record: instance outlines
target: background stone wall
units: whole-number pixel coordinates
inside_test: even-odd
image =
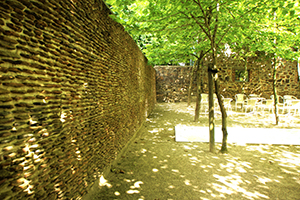
[[[117,154],[132,137],[141,125],[154,106],[155,100],[155,70],[147,64],[147,60],[129,35],[125,32],[123,27],[109,17],[110,11],[101,0],[70,1],[60,0],[2,0],[0,4],[0,136],[0,199],[80,199],[94,183],[100,173],[113,161]]]
[[[265,98],[269,98],[273,93],[272,79],[273,73],[271,63],[271,61],[261,61],[256,58],[249,59],[247,62],[247,68],[249,71],[249,82],[235,82],[235,69],[244,69],[245,62],[226,57],[218,57],[218,65],[220,69],[219,76],[221,93],[224,97],[233,98],[233,100],[236,93],[245,93],[246,95],[255,94],[259,95]],[[157,102],[172,102],[187,101],[188,88],[192,66],[155,66],[157,80],[156,84],[157,92]],[[278,67],[277,72],[277,77],[278,81],[277,86],[277,91],[279,95],[293,95],[300,99],[299,78],[297,68],[297,62],[290,62],[284,61],[283,64]],[[204,93],[208,93],[207,66],[209,60],[205,59],[202,75]],[[192,89],[192,100],[195,100],[196,90],[196,83],[194,77]]]
[[[193,67],[179,66],[155,66],[156,74],[156,88],[157,92],[156,97],[158,102],[176,102],[187,101],[188,90],[190,79],[190,75],[192,68]],[[193,89],[193,91],[196,91],[196,82],[194,82]],[[195,92],[194,95],[196,94]]]

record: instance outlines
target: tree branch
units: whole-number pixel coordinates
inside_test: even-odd
[[[227,30],[225,32],[221,37],[218,43],[217,44],[218,47],[221,41],[222,41],[224,37],[228,32],[230,30],[231,26],[229,26]]]
[[[203,8],[201,4],[200,0],[193,0],[199,7],[204,17],[203,18],[205,22],[205,25],[208,29],[209,31],[209,22],[208,17],[209,17]]]
[[[202,57],[203,57],[212,49],[209,48],[208,50],[204,52]],[[203,52],[203,51],[202,50],[202,52]]]
[[[215,25],[213,34],[212,38],[213,36],[212,40],[214,40],[216,37],[216,35],[218,27],[218,20],[219,12],[216,13]],[[217,6],[220,6],[218,4],[217,2]]]
[[[193,56],[197,58],[198,59],[200,58],[195,54],[190,54]]]
[[[195,3],[199,6],[202,13],[204,17],[205,18],[206,18],[206,14],[204,10],[201,5],[200,0],[195,1],[197,0],[193,0],[194,2]]]
[[[229,11],[229,9],[225,7],[225,8],[233,18],[235,20],[236,19],[234,15],[232,13],[230,9]]]
[[[205,34],[206,34],[209,39],[210,40],[211,40],[211,36],[210,32],[207,32],[204,27],[199,21],[198,23],[198,19],[197,21],[195,17],[192,13],[191,15],[192,17],[200,27]]]

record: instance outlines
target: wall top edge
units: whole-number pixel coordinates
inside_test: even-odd
[[[176,68],[174,67],[178,68],[179,67],[183,68],[194,67],[192,66],[187,66],[173,65],[155,65],[154,68],[164,67],[167,68]]]

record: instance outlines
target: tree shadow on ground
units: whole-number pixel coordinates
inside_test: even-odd
[[[184,113],[171,109],[166,105],[158,104],[141,129],[139,135],[122,156],[112,167],[111,172],[102,181],[85,199],[195,199],[300,199],[300,146],[276,145],[242,145],[228,144],[229,154],[215,154],[208,152],[209,147],[207,143],[181,143],[175,142],[174,135],[174,126],[182,123],[194,125],[192,115],[188,113]],[[217,148],[220,148],[220,144],[216,144]]]

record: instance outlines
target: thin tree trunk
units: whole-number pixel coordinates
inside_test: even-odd
[[[197,97],[196,102],[195,115],[194,122],[196,122],[200,119],[199,118],[201,107],[201,92],[202,94],[201,87],[201,80],[200,71],[201,73],[200,67],[199,58],[197,61],[197,70],[196,72],[197,76],[196,81],[197,79]]]
[[[196,63],[197,63],[196,72],[197,76],[196,81],[197,79],[197,98],[196,102],[195,115],[194,122],[196,122],[200,119],[199,118],[201,107],[201,102],[202,84],[202,78],[201,73],[203,65],[203,60],[204,54],[205,56],[203,49],[200,53],[200,55]]]
[[[214,109],[213,91],[214,87],[213,85],[214,83],[213,78],[213,65],[211,62],[208,66],[208,80],[209,98],[209,129],[210,141],[209,139],[210,147],[210,152],[214,153],[215,151],[215,126]]]
[[[247,63],[248,65],[247,61],[247,57],[243,59],[245,60],[244,68],[244,75],[243,79],[244,77],[243,84],[242,93],[245,94],[245,85],[248,74],[247,69]]]
[[[209,14],[208,18],[209,18],[206,22],[207,29],[213,31],[208,33],[207,35],[210,41],[210,45],[212,54],[212,61],[213,62],[208,65],[208,79],[209,99],[209,124],[210,144],[210,152],[215,153],[215,128],[214,107],[214,101],[213,97],[214,83],[214,76],[216,72],[217,68],[216,63],[218,62],[216,61],[217,55],[217,50],[216,37],[218,28],[218,24],[219,4],[217,0],[217,4],[216,8],[217,12],[215,18],[215,23],[214,28],[211,29],[210,24],[210,19],[212,11],[212,7],[209,8],[211,13]]]
[[[190,81],[188,91],[188,99],[187,103],[188,101],[188,106],[190,106],[191,100],[191,95],[193,82],[195,74],[195,71],[197,74],[197,68],[196,63],[198,62],[195,62],[192,68],[192,70],[190,74]]]
[[[278,108],[278,100],[276,87],[277,81],[276,77],[277,69],[277,62],[276,58],[274,58],[274,62],[272,63],[273,73],[273,90],[274,102],[274,106],[275,122],[277,126],[279,123]]]
[[[215,92],[217,96],[219,105],[221,111],[222,117],[222,134],[223,132],[222,146],[220,152],[222,153],[226,153],[228,152],[227,145],[227,139],[228,135],[227,128],[227,115],[226,110],[224,106],[222,98],[219,91],[219,81],[217,76],[216,74],[215,85]]]
[[[278,108],[278,102],[276,86],[277,82],[276,76],[277,68],[278,63],[274,53],[274,57],[272,65],[273,69],[273,87],[274,103],[274,109],[276,125],[280,124],[279,123]],[[274,43],[274,47],[276,50],[277,40],[275,36]],[[274,12],[274,21],[275,21],[277,17],[276,16],[276,12]],[[274,24],[274,27],[277,27],[276,21]]]
[[[214,101],[213,97],[214,91],[214,83],[215,75],[217,71],[216,60],[216,50],[215,37],[212,41],[211,39],[212,57],[212,64],[211,62],[208,66],[208,80],[209,98],[209,121],[210,139],[210,152],[215,152],[215,126],[214,107]]]

